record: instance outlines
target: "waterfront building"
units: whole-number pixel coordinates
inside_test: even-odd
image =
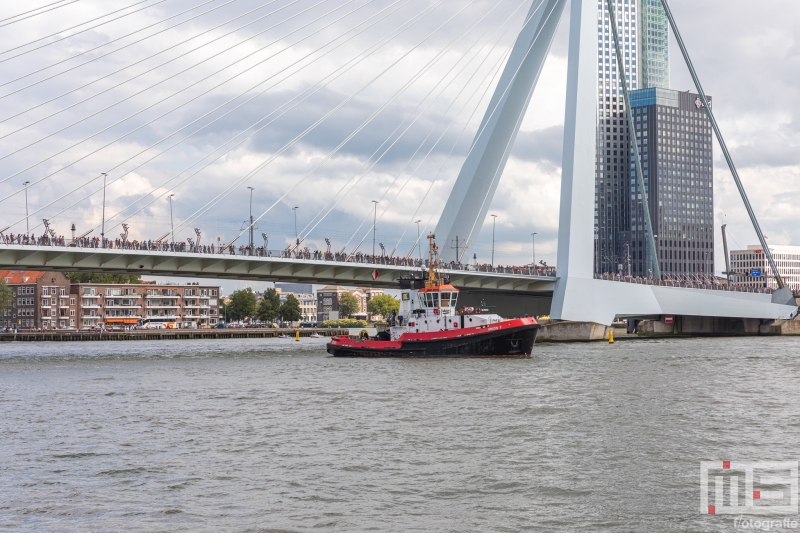
[[[317,296],[312,293],[306,293],[284,292],[276,283],[276,291],[279,295],[281,304],[285,302],[289,294],[292,294],[298,301],[301,314],[300,322],[315,322],[317,319]],[[299,287],[307,288],[312,286],[310,284],[293,284]],[[292,284],[285,284],[288,285],[294,285]]]
[[[343,293],[348,292],[345,288],[338,286],[326,286],[317,291],[317,321],[321,322],[329,320],[339,320],[339,301],[340,297]]]
[[[202,328],[215,326],[220,320],[219,286],[202,286],[192,283],[184,285],[146,283],[138,284],[114,284],[80,283],[71,285],[70,290],[77,302],[77,312],[79,319],[79,328],[112,327],[125,327],[151,323],[171,324],[176,328]]]
[[[312,293],[300,293],[295,295],[298,300],[300,305],[301,317],[301,322],[316,322],[317,318],[317,297]]]
[[[672,278],[714,275],[714,259],[712,129],[699,96],[690,92],[681,92],[658,88],[652,88],[631,92],[631,101],[650,212],[662,276]],[[635,276],[649,276],[644,215],[635,170],[630,169],[628,198],[631,214],[628,246],[631,259],[631,274]],[[712,97],[708,96],[709,104],[713,105]]]
[[[0,327],[7,328],[54,330],[76,328],[76,303],[70,294],[70,281],[64,274],[57,272],[49,272],[18,270],[0,270],[0,278],[4,279],[12,294],[11,307],[3,311],[0,317]]]
[[[632,214],[631,210],[628,172],[630,168],[631,155],[628,124],[607,5],[605,0],[598,2],[598,99],[597,122],[595,223],[595,269],[597,273],[617,271],[620,264],[626,264],[631,241],[630,228]],[[613,0],[628,89],[632,91],[642,88],[669,88],[668,28],[666,15],[659,0]]]
[[[748,245],[747,250],[731,250],[730,255],[731,283],[745,288],[762,288],[766,287],[777,289],[777,284],[773,276],[771,268],[761,245]],[[800,292],[800,246],[789,246],[775,245],[769,247],[774,259],[780,275],[793,292]]]
[[[339,313],[339,301],[343,293],[350,293],[355,297],[358,303],[358,310],[353,314],[353,318],[365,320],[371,320],[374,318],[367,312],[367,304],[370,299],[378,295],[385,294],[383,289],[363,287],[356,289],[348,289],[338,286],[327,286],[317,291],[317,321],[320,322],[327,320],[337,320],[340,318]]]
[[[313,294],[313,284],[297,283],[274,283],[275,290],[281,293],[306,294]]]

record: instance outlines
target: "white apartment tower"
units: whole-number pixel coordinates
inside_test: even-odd
[[[627,263],[630,237],[631,213],[629,185],[631,162],[630,141],[621,85],[608,9],[606,0],[598,0],[598,90],[595,222],[595,272],[618,272],[619,266]],[[652,87],[669,88],[668,40],[668,22],[660,0],[613,0],[615,15],[629,91]]]

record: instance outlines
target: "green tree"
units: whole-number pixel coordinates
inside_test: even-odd
[[[289,294],[283,304],[281,305],[279,314],[284,321],[293,322],[299,321],[301,319],[302,315],[299,302],[293,294]]]
[[[112,274],[98,273],[67,273],[66,275],[69,279],[71,283],[90,283],[113,284],[141,284],[141,275]]]
[[[257,313],[258,320],[265,322],[272,322],[278,315],[277,310],[273,307],[272,302],[268,299],[264,299],[259,302],[257,308],[256,315]]]
[[[281,305],[280,296],[276,289],[272,288],[266,290],[262,298],[269,301],[273,310],[277,313],[279,310]]]
[[[339,316],[345,318],[349,318],[355,313],[359,310],[359,305],[358,301],[355,296],[350,293],[342,293],[339,298]]]
[[[0,278],[0,317],[3,313],[3,312],[11,307],[13,298],[12,292],[6,283],[5,280]]]
[[[254,315],[256,310],[256,295],[250,287],[245,289],[234,291],[231,296],[231,300],[227,308],[228,321],[238,321]]]
[[[386,294],[374,296],[367,303],[367,311],[372,315],[379,315],[385,318],[388,317],[391,311],[399,312],[400,302],[390,295]]]

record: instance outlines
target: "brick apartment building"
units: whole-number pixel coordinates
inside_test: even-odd
[[[75,326],[77,309],[75,300],[70,294],[70,281],[64,274],[56,272],[46,272],[19,270],[0,270],[0,278],[4,279],[12,294],[11,306],[2,312],[0,318],[0,328],[39,329],[64,329]]]
[[[151,323],[173,324],[177,328],[202,328],[215,326],[220,321],[220,310],[219,287],[202,286],[198,284],[176,285],[158,285],[153,283],[131,284],[111,284],[79,283],[71,285],[71,291],[77,300],[80,328],[106,327],[140,325]]]
[[[99,327],[110,328],[159,323],[170,324],[177,328],[197,328],[212,327],[220,321],[219,286],[202,286],[198,284],[174,285],[160,285],[153,282],[138,284],[71,283],[63,273],[17,270],[0,270],[0,279],[4,279],[12,294],[11,306],[0,313],[0,328],[15,329],[86,329]]]

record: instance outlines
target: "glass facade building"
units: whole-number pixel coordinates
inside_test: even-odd
[[[713,174],[711,160],[711,131],[704,110],[695,103],[696,95],[669,90],[669,27],[667,17],[660,0],[613,0],[624,63],[623,67],[628,83],[648,196],[662,274],[666,276],[700,274],[713,274]],[[598,0],[598,95],[595,204],[595,273],[629,273],[634,276],[647,276],[646,236],[627,121],[606,0]]]
[[[598,101],[596,159],[595,214],[595,272],[617,272],[617,265],[625,262],[624,249],[629,238],[630,212],[627,172],[631,155],[626,116],[607,4],[606,0],[598,0]],[[639,87],[641,66],[639,61],[640,33],[638,29],[640,18],[640,0],[613,0],[614,10],[629,90],[634,90]]]
[[[662,276],[674,279],[682,277],[713,276],[714,255],[712,129],[699,96],[689,92],[681,92],[658,88],[651,88],[632,92],[631,99],[644,178]],[[628,200],[631,212],[629,242],[626,246],[630,256],[631,275],[636,276],[648,276],[646,269],[648,251],[646,247],[641,192],[638,187],[634,169],[629,172]],[[709,104],[714,105],[710,95]]]
[[[640,11],[640,23],[642,39],[640,44],[641,56],[641,88],[669,88],[669,29],[667,17],[660,0],[641,0]]]

